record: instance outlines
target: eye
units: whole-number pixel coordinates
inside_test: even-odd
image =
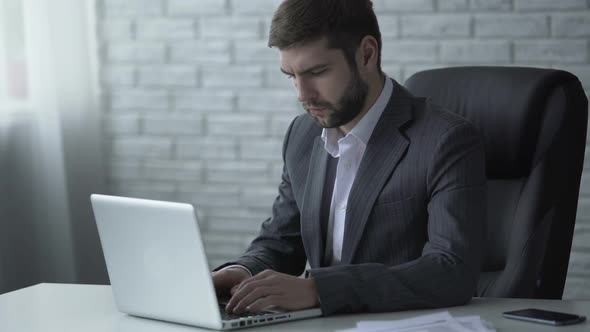
[[[322,70],[313,71],[309,73],[313,76],[318,76],[326,72],[328,70],[324,69],[320,69]]]

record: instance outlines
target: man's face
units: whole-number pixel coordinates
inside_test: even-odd
[[[328,49],[326,39],[322,39],[280,51],[281,70],[291,78],[298,94],[298,98],[305,110],[324,128],[332,128],[342,126],[350,122],[362,111],[368,91],[368,85],[362,78],[357,69],[351,69],[342,51],[338,49]]]

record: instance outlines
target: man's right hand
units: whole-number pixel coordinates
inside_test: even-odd
[[[216,271],[211,273],[213,282],[216,290],[219,294],[228,294],[232,295],[239,284],[250,277],[249,273],[245,270],[239,267],[233,267],[229,268]]]

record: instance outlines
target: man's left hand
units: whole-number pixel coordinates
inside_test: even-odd
[[[310,278],[306,279],[300,278],[270,270],[266,270],[245,280],[232,290],[232,297],[226,307],[226,312],[239,314],[245,311],[254,312],[259,312],[268,307],[274,306],[288,310],[297,310],[309,308],[319,305],[316,287],[314,280]]]

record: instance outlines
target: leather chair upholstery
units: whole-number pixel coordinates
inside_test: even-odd
[[[579,80],[572,74],[561,70],[513,67],[456,67],[422,71],[407,79],[406,86],[414,95],[426,97],[469,120],[482,132],[485,142],[488,191],[487,248],[476,296],[561,299],[567,272],[576,215],[580,182],[586,141],[588,102]]]

